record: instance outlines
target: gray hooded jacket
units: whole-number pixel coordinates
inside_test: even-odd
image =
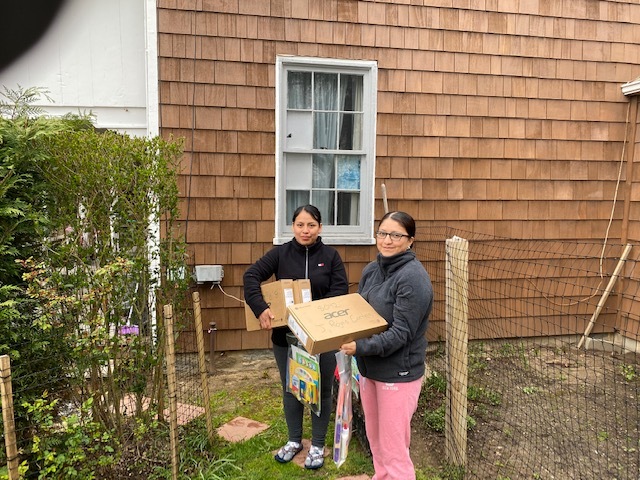
[[[386,258],[378,253],[377,260],[367,265],[363,271],[358,291],[389,324],[389,328],[384,332],[356,341],[356,358],[360,372],[365,377],[386,383],[407,382],[419,379],[424,375],[427,341],[425,335],[433,302],[433,290],[429,275],[412,250]]]

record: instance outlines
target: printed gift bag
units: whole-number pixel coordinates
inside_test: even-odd
[[[287,375],[287,391],[292,394],[302,403],[309,406],[312,412],[319,416],[321,408],[320,399],[320,379],[319,356],[310,354],[302,348],[293,344],[289,346],[289,351]]]

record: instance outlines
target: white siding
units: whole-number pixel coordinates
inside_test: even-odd
[[[69,112],[92,112],[96,117],[96,127],[114,129],[136,135],[156,134],[153,121],[148,121],[147,97],[148,79],[156,79],[157,75],[146,76],[147,62],[154,69],[158,61],[154,58],[147,60],[147,51],[155,57],[158,51],[154,44],[147,50],[147,5],[152,11],[149,17],[155,22],[155,1],[145,0],[67,0],[51,27],[35,46],[0,73],[0,85],[13,89],[20,87],[41,87],[49,90],[53,103],[43,101],[42,106],[51,114],[63,114]],[[157,87],[152,85],[151,100],[157,103]],[[151,42],[155,42],[155,23],[151,28],[153,35]],[[156,106],[150,110],[157,112]]]

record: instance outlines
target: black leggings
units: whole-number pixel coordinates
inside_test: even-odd
[[[317,447],[324,447],[332,409],[332,394],[336,364],[335,351],[320,354],[320,385],[321,389],[320,396],[320,415],[311,412],[312,433],[311,444]],[[273,345],[273,352],[279,370],[283,391],[283,407],[288,430],[289,441],[302,442],[303,426],[303,417],[305,406],[292,394],[287,391],[287,369],[288,347]]]

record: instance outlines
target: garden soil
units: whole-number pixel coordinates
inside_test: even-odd
[[[469,360],[471,370],[468,399],[469,427],[467,434],[467,478],[492,479],[617,479],[639,480],[639,436],[638,397],[640,385],[640,366],[636,355],[624,355],[607,352],[578,350],[575,345],[547,346],[503,343],[491,346],[483,345],[470,353]],[[447,371],[443,355],[435,349],[428,355],[426,380],[419,407],[413,420],[411,453],[415,466],[430,471],[440,471],[448,466],[444,433],[433,429],[428,421],[429,413],[445,402],[443,392],[428,393],[429,376]],[[239,352],[218,352],[214,353],[210,379],[212,393],[221,388],[228,392],[245,389],[248,381],[267,387],[278,383],[278,372],[270,349]],[[356,439],[366,443],[361,424],[354,418]],[[362,415],[356,404],[355,415]]]

